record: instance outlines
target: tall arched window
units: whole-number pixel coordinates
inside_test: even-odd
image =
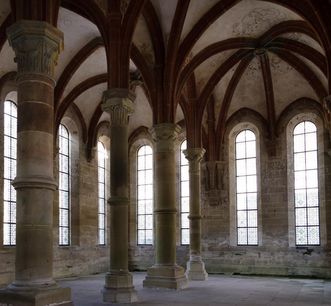
[[[181,153],[180,156],[180,217],[181,223],[180,221],[181,227],[181,244],[186,245],[190,243],[189,234],[189,218],[188,220],[189,212],[189,168],[188,161],[183,153],[183,152],[187,147],[187,142],[186,140],[182,142],[180,149]]]
[[[105,189],[106,183],[106,150],[102,142],[98,141],[97,150],[98,148],[98,242],[101,246],[106,244],[106,187]]]
[[[71,225],[71,220],[70,216],[71,212],[70,201],[70,135],[68,130],[62,123],[59,127],[59,245],[70,245]]]
[[[258,223],[257,200],[257,186],[256,138],[255,133],[247,129],[240,132],[237,136],[235,142],[236,187],[236,199],[237,233],[237,245],[258,245]]]
[[[152,149],[149,145],[145,145],[140,147],[137,153],[137,221],[137,240],[139,245],[146,244],[153,244],[153,154]]]
[[[4,189],[3,193],[4,199],[3,231],[3,245],[16,245],[16,191],[11,184],[13,179],[16,177],[16,155],[17,147],[17,108],[14,102],[10,101],[5,101],[4,106]]]
[[[309,121],[304,121],[298,124],[297,124],[293,131],[293,143],[294,165],[294,191],[295,225],[295,237],[296,245],[320,245],[320,230],[319,209],[318,176],[318,159],[317,136],[317,130],[315,124]]]

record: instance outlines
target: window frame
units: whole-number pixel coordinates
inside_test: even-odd
[[[8,137],[10,138],[10,144],[14,139],[16,142],[16,156],[14,157],[12,156],[12,152],[10,152],[9,157],[5,155],[6,146],[4,145],[3,154],[3,211],[3,215],[2,222],[3,220],[2,231],[2,243],[4,247],[16,247],[16,236],[12,242],[11,234],[13,225],[15,229],[15,237],[16,235],[16,226],[17,222],[16,220],[17,208],[17,204],[16,191],[11,184],[15,177],[5,177],[6,159],[9,159],[9,161],[15,161],[15,169],[17,165],[17,115],[18,110],[17,105],[14,101],[10,99],[6,99],[4,102],[3,117],[3,143],[5,144],[5,138]],[[6,121],[5,116],[9,116],[11,122],[12,119],[16,120],[16,135],[12,135],[10,130],[8,134],[6,132],[5,121]],[[12,106],[15,106],[16,112],[16,118],[12,113],[8,114],[5,111],[5,104],[10,103],[10,107],[12,110]],[[5,198],[5,182],[9,180],[10,190],[10,199],[7,201]],[[5,243],[5,225],[9,223],[9,243]],[[9,203],[9,221],[5,221],[5,202]],[[15,221],[14,223],[11,214],[11,210],[14,205],[15,207]],[[12,173],[12,167],[10,164],[9,168]],[[14,200],[12,200],[12,193],[14,193]],[[14,171],[16,177],[16,168]]]
[[[229,178],[229,201],[230,211],[229,244],[234,247],[243,248],[249,247],[249,248],[262,246],[263,244],[262,214],[261,193],[261,161],[260,132],[257,126],[250,122],[245,121],[241,123],[234,126],[231,130],[228,135],[228,144]],[[252,131],[255,135],[256,147],[256,174],[257,182],[256,180],[257,188],[257,224],[258,244],[250,245],[238,245],[237,228],[237,201],[236,196],[237,192],[236,185],[236,158],[235,154],[236,150],[236,138],[238,134],[244,130],[248,130]]]
[[[97,158],[98,178],[98,245],[103,246],[107,245],[107,204],[106,206],[107,201],[106,196],[107,196],[107,192],[106,190],[107,186],[106,182],[107,178],[107,167],[106,163],[107,159],[107,151],[106,147],[102,141],[98,140],[97,145],[97,150],[98,154]],[[102,147],[103,151],[103,166],[100,166],[100,156],[99,143]],[[99,182],[99,171],[103,171],[103,182]],[[104,226],[100,228],[100,215],[103,216],[104,222]],[[100,231],[103,231],[104,233],[103,243],[100,242]],[[104,213],[100,212],[100,200],[104,201],[103,202],[103,212]],[[100,195],[100,184],[104,185],[103,186],[103,192],[104,190],[102,197]]]
[[[189,192],[188,196],[183,196],[182,190],[183,188],[183,183],[188,183],[188,186],[189,184],[189,163],[184,154],[183,151],[187,149],[187,140],[185,139],[181,141],[179,148],[180,153],[179,162],[179,178],[180,192],[179,196],[180,200],[180,232],[180,245],[184,246],[189,245],[190,245],[190,225],[188,216],[189,216],[190,211],[189,210],[189,206],[190,194]],[[183,181],[182,176],[182,172],[184,167],[188,168],[187,169],[187,175],[188,179]],[[188,221],[188,225],[187,227],[183,227],[183,214],[187,214]],[[183,232],[184,230],[188,231],[188,242],[186,243],[183,242]],[[188,203],[188,211],[183,212],[183,199],[186,199]],[[185,147],[183,150],[183,146],[185,142]],[[188,187],[188,193],[189,191],[189,186]]]
[[[59,203],[58,232],[59,233],[58,240],[58,246],[63,247],[68,247],[72,245],[71,236],[72,232],[71,217],[71,161],[71,134],[69,128],[65,126],[62,122],[59,126],[58,135],[58,144],[59,148],[58,161],[58,174],[59,186],[58,190],[59,198]],[[60,190],[60,181],[61,173],[62,173],[68,176],[68,190]],[[68,228],[68,244],[61,243],[61,238],[60,234],[61,228]],[[60,142],[61,137],[66,139],[68,144],[68,155],[61,153]],[[60,206],[62,201],[60,200],[62,191],[68,193],[68,208],[64,208]],[[61,155],[68,157],[68,171],[66,172],[61,171]],[[61,225],[61,210],[64,210],[68,211],[68,226]],[[61,136],[60,132],[61,126],[67,131],[68,137]]]
[[[154,151],[152,146],[148,144],[144,144],[140,146],[139,146],[136,151],[136,242],[137,246],[143,246],[154,245],[154,235],[155,231],[154,224],[154,186],[153,182],[154,174]],[[146,207],[145,209],[145,213],[140,215],[139,210],[139,186],[143,186],[142,185],[146,186],[151,184],[152,188],[152,197],[147,199],[148,198],[140,199],[143,201],[147,201],[147,200],[152,202],[152,213],[148,214],[146,214]],[[149,147],[152,151],[152,154],[147,154],[153,156],[152,157],[152,168],[149,168],[139,169],[139,164],[138,160],[139,156],[139,151],[145,147]],[[152,172],[152,183],[150,184],[139,184],[139,171],[148,171],[151,170]],[[152,216],[152,228],[147,230],[146,225],[146,217],[147,215]],[[152,243],[146,243],[146,231],[151,229],[152,233]],[[145,217],[145,227],[143,228],[139,228],[139,216],[141,216],[142,215],[146,216]],[[139,231],[144,231],[145,233],[145,240],[144,238],[145,243],[139,243]],[[144,154],[145,160],[146,158],[146,154]]]
[[[289,247],[302,248],[316,248],[324,246],[327,241],[326,236],[325,195],[325,188],[324,149],[324,127],[322,119],[316,113],[301,113],[292,117],[288,122],[286,130],[287,164],[287,176],[288,182],[287,186],[288,202],[288,235]],[[294,140],[293,133],[296,126],[303,121],[309,121],[316,125],[317,133],[317,160],[318,180],[319,214],[319,221],[320,243],[319,245],[296,245],[296,232],[295,209],[295,202],[294,169]]]

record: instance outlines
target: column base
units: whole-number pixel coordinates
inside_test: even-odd
[[[133,285],[132,279],[132,275],[128,272],[111,272],[106,274],[105,281],[105,286],[102,291],[103,295],[103,302],[120,303],[132,303],[138,301],[137,295]]]
[[[34,289],[8,288],[0,290],[0,305],[7,306],[43,306],[50,305],[73,306],[73,303],[71,301],[71,289],[67,288],[55,287],[49,288],[38,288]]]
[[[191,260],[187,262],[187,268],[186,273],[188,280],[192,280],[203,281],[208,279],[208,274],[205,269],[205,265],[203,261],[201,260]]]
[[[162,265],[154,265],[147,270],[147,275],[143,283],[143,287],[150,288],[165,288],[179,290],[187,287],[187,278],[185,274],[184,268],[177,265],[172,266]]]

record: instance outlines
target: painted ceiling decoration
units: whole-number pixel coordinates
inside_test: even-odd
[[[135,133],[136,129],[148,128],[157,123],[185,121],[189,146],[200,146],[203,137],[220,145],[225,134],[227,122],[238,112],[244,109],[254,112],[267,122],[269,137],[277,137],[277,121],[292,102],[305,98],[323,105],[323,101],[330,93],[331,20],[328,15],[331,5],[327,0],[303,0],[299,1],[285,0],[166,0],[88,0],[84,1],[64,0],[34,0],[30,3],[18,0],[2,0],[0,6],[0,90],[8,82],[13,80],[16,69],[13,53],[6,38],[6,28],[19,19],[33,19],[46,21],[58,27],[64,34],[64,50],[60,55],[56,69],[55,108],[55,120],[58,125],[68,109],[72,108],[81,122],[84,140],[90,151],[94,145],[98,126],[109,117],[101,111],[102,91],[114,87],[129,88],[136,93],[136,111],[130,119],[130,133]]]

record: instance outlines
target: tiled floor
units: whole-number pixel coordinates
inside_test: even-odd
[[[313,306],[326,305],[331,305],[331,281],[312,279],[304,279],[272,277],[259,277],[216,275],[210,275],[208,281],[202,282],[190,282],[188,288],[180,291],[176,291],[164,289],[146,289],[141,286],[146,273],[137,272],[132,274],[134,275],[134,284],[138,295],[139,301],[133,305],[232,305],[230,306],[238,305],[255,306],[268,305],[272,306],[279,305],[288,306],[309,305]],[[109,305],[102,302],[101,290],[104,283],[104,275],[95,275],[86,277],[61,280],[60,285],[72,288],[73,301],[75,306],[88,306]]]

